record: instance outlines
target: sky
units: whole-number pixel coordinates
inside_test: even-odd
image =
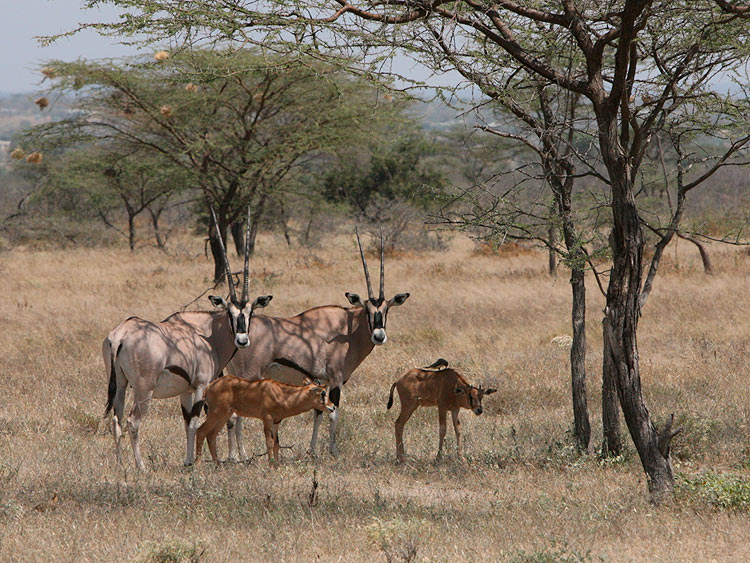
[[[0,83],[0,93],[33,93],[39,90],[42,77],[38,70],[45,60],[58,59],[70,61],[80,58],[93,59],[133,55],[137,53],[136,48],[119,44],[117,38],[103,37],[92,31],[78,33],[73,37],[59,40],[50,46],[42,47],[34,36],[50,35],[74,29],[81,23],[97,21],[115,21],[119,11],[111,6],[90,10],[82,10],[80,0],[0,0]],[[393,67],[396,71],[411,75],[416,78],[427,80],[429,74],[404,57],[397,57]],[[447,85],[461,80],[457,75],[449,74],[442,77],[428,79],[432,83]],[[728,79],[717,81],[718,90],[732,89]]]
[[[0,79],[0,93],[20,93],[33,92],[39,89],[42,75],[37,71],[44,61],[51,59],[74,60],[78,58],[95,58],[118,57],[136,54],[136,48],[119,45],[116,38],[104,38],[93,32],[82,32],[71,38],[62,39],[50,46],[42,47],[34,36],[49,35],[73,29],[80,23],[116,19],[117,11],[111,7],[97,10],[82,10],[80,0],[0,0]]]

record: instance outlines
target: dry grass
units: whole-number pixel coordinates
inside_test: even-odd
[[[124,250],[13,251],[0,256],[0,283],[5,290],[0,306],[0,374],[0,560],[58,560],[99,561],[346,560],[670,561],[749,560],[747,496],[750,463],[748,374],[750,370],[750,256],[732,249],[713,248],[717,275],[707,279],[687,242],[670,249],[641,323],[640,341],[644,386],[651,413],[660,421],[674,410],[685,431],[673,445],[679,488],[675,505],[658,509],[648,505],[641,466],[632,451],[616,462],[601,463],[593,456],[577,456],[572,446],[567,351],[550,340],[569,333],[569,292],[564,273],[555,281],[545,276],[546,254],[525,253],[495,256],[475,252],[466,240],[454,238],[449,252],[389,258],[387,268],[386,292],[410,291],[413,297],[389,317],[389,343],[371,354],[344,389],[337,461],[324,454],[317,465],[303,455],[311,429],[307,415],[283,423],[281,435],[284,462],[272,469],[262,457],[248,465],[181,467],[185,439],[177,399],[156,401],[141,430],[148,472],[135,474],[129,444],[125,449],[126,469],[116,469],[111,438],[100,420],[106,397],[106,380],[100,356],[100,341],[112,327],[131,314],[160,320],[206,289],[211,268],[202,255],[201,241],[185,239],[176,258],[146,249],[133,255]],[[467,459],[432,463],[437,445],[436,411],[417,412],[406,427],[407,464],[394,466],[393,421],[398,411],[385,411],[388,385],[406,369],[431,362],[444,356],[476,382],[492,382],[500,391],[486,400],[482,418],[463,412]],[[344,291],[362,291],[364,284],[353,241],[348,237],[335,239],[322,251],[290,250],[272,238],[261,238],[251,293],[276,295],[267,313],[285,316],[322,303],[345,304]],[[599,443],[600,297],[590,282],[588,360],[593,443]],[[246,434],[250,451],[264,451],[258,424],[250,422]],[[311,503],[314,469],[320,486]]]

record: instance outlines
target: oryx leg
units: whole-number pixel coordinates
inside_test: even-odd
[[[197,428],[198,430],[200,413],[204,403],[203,399],[205,392],[205,386],[198,386],[194,393],[189,392],[181,395],[181,399],[182,411],[185,425],[187,445],[186,450],[186,457],[184,463],[185,467],[193,464],[194,460],[194,450]]]
[[[442,457],[443,445],[446,432],[446,427],[447,409],[438,408],[439,422],[439,446],[437,456],[437,460],[440,460]]]
[[[238,461],[236,440],[234,431],[236,423],[238,418],[236,415],[232,415],[226,424],[227,434],[228,458],[229,461]]]
[[[317,458],[317,438],[320,425],[322,418],[323,412],[318,410],[313,410],[313,431],[309,449],[309,453],[313,458]]]
[[[332,456],[338,456],[339,453],[336,445],[335,436],[338,419],[341,394],[341,387],[334,387],[330,389],[329,394],[331,402],[337,407],[333,412],[329,413],[329,450]]]
[[[247,453],[246,453],[242,439],[243,418],[238,416],[234,421],[234,434],[236,445],[236,459],[239,461],[244,461],[248,459]]]
[[[405,450],[403,442],[403,431],[405,425],[417,407],[417,403],[407,403],[406,405],[402,399],[401,404],[401,411],[395,423],[395,432],[397,452],[397,461],[400,462],[404,460]]]
[[[139,431],[140,424],[142,420],[147,414],[153,393],[153,389],[143,394],[139,393],[134,390],[134,399],[133,406],[127,420],[130,437],[137,470],[145,470],[145,465],[143,462],[140,450]]]
[[[460,459],[462,457],[461,440],[461,428],[459,417],[459,408],[451,411],[454,430],[455,432],[457,448],[457,455]]]
[[[122,426],[124,422],[124,409],[127,387],[127,379],[120,373],[116,375],[117,388],[113,403],[113,414],[111,424],[111,428],[115,443],[116,457],[118,465],[122,465],[121,447]]]

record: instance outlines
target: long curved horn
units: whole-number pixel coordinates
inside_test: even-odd
[[[368,269],[365,257],[358,232],[358,228],[355,226],[355,233],[356,235],[360,253],[365,275],[368,293],[368,299],[374,299],[371,283]]]
[[[242,297],[242,303],[247,303],[249,291],[249,258],[250,236],[250,222],[251,214],[250,207],[248,204],[247,217],[246,232],[244,252],[243,286]]]
[[[236,292],[232,276],[231,271],[223,241],[221,233],[215,213],[212,206],[209,206],[210,213],[216,230],[217,236],[224,261],[225,269],[225,275],[229,289],[230,299],[236,302]]]
[[[380,228],[380,241],[381,245],[380,262],[380,293],[379,297],[381,301],[384,299],[384,242],[382,226]]]

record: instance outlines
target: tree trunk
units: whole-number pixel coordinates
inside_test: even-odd
[[[573,406],[575,438],[580,451],[588,451],[590,442],[590,426],[587,405],[585,358],[586,340],[585,327],[585,257],[578,237],[576,233],[572,217],[572,193],[573,183],[572,168],[566,173],[562,170],[556,169],[551,162],[544,162],[549,172],[548,180],[555,196],[557,212],[561,222],[563,239],[570,258],[572,299],[571,317],[573,336],[570,353],[571,387]],[[550,237],[552,237],[552,227],[550,227]]]
[[[590,426],[587,407],[585,358],[586,339],[585,328],[585,314],[586,310],[585,293],[585,273],[581,265],[572,269],[571,276],[571,284],[573,297],[572,302],[572,317],[573,339],[570,352],[572,392],[575,432],[578,449],[587,452],[589,448],[590,438]]]
[[[620,410],[615,369],[608,341],[605,334],[604,343],[602,373],[602,418],[603,434],[602,457],[617,456],[622,453],[622,440],[620,429],[619,414]]]
[[[245,223],[241,221],[236,221],[231,224],[231,233],[237,257],[244,257],[244,253]]]
[[[698,240],[691,236],[685,235],[681,233],[677,232],[678,237],[682,238],[691,242],[698,248],[701,257],[704,270],[704,274],[711,275],[714,273],[713,268],[709,253],[703,244]]]
[[[607,159],[609,176],[612,180],[612,200],[613,222],[612,245],[613,267],[608,288],[604,323],[605,337],[610,345],[604,351],[610,354],[614,364],[620,401],[624,417],[648,480],[648,488],[653,502],[659,503],[671,500],[674,488],[674,479],[669,448],[672,436],[670,423],[660,434],[653,424],[642,396],[637,343],[637,329],[640,312],[640,296],[643,262],[643,236],[633,192],[632,182],[626,158]],[[607,147],[614,150],[615,145],[611,144]]]
[[[128,214],[128,233],[129,247],[131,252],[133,252],[135,247],[135,225],[134,223],[135,215],[129,211]]]
[[[267,197],[267,193],[262,193],[260,198],[252,214],[250,232],[250,239],[248,249],[248,253],[251,257],[254,254],[256,239],[260,221],[261,221]]]
[[[225,263],[218,237],[216,235],[216,230],[213,225],[209,225],[209,242],[214,263],[214,283],[218,284],[224,279],[226,270]],[[219,217],[219,227],[222,233],[222,240],[226,241],[227,226],[223,220]]]
[[[152,220],[152,226],[154,231],[154,235],[157,245],[158,249],[165,249],[165,244],[160,232],[159,223],[160,216],[163,210],[161,209],[155,212],[149,206],[148,210]]]
[[[548,241],[549,245],[548,254],[548,272],[551,277],[557,277],[557,258],[555,248],[557,241],[557,231],[554,223],[550,218],[550,223],[548,229]]]

